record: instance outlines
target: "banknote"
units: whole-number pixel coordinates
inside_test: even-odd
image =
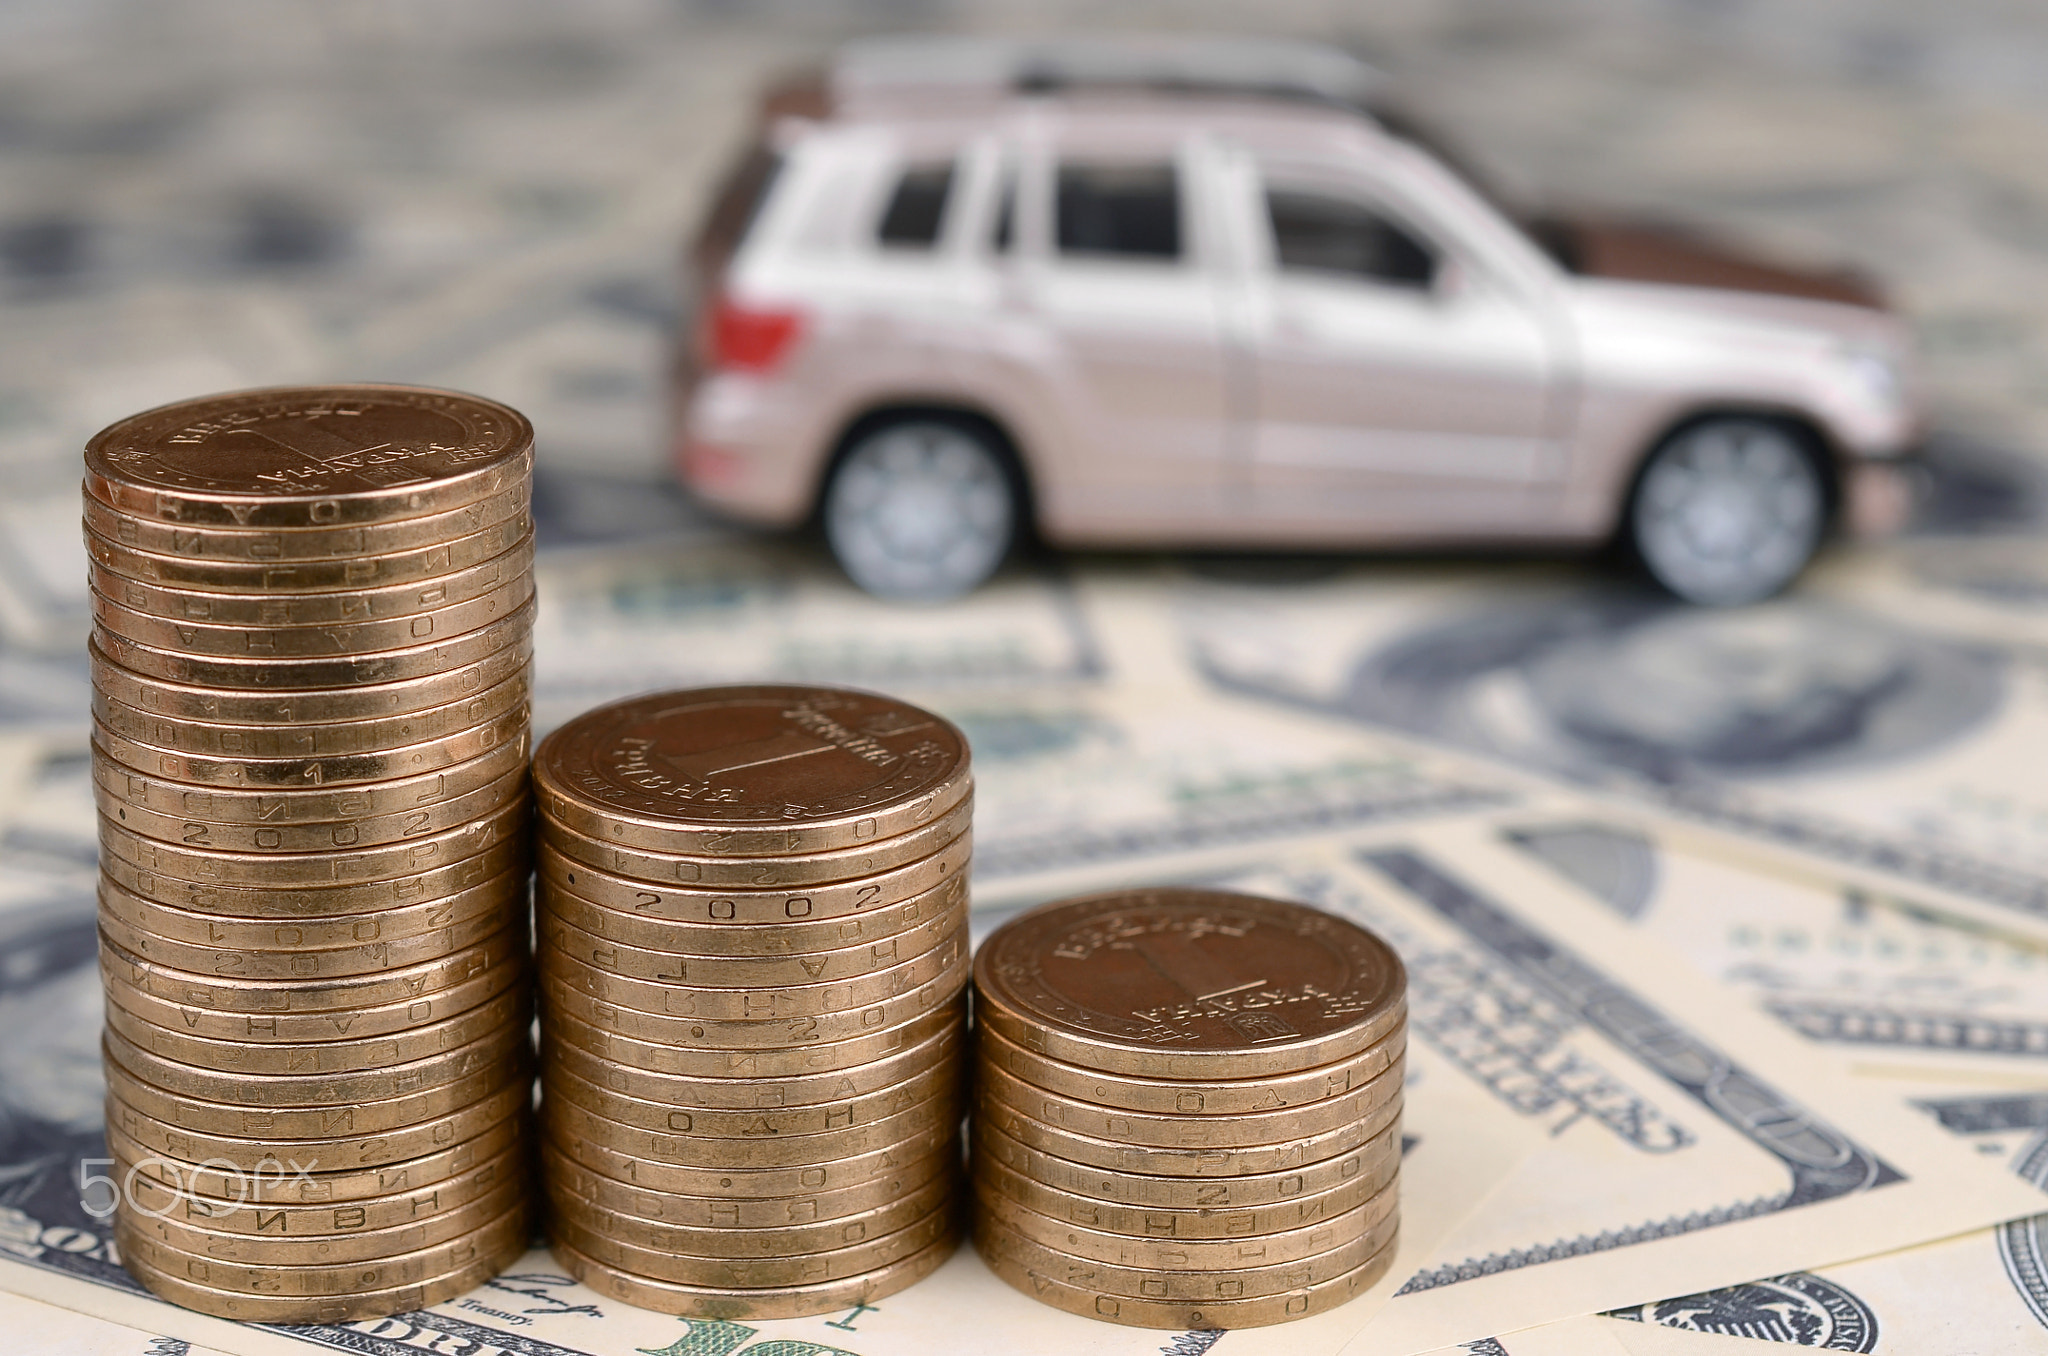
[[[1648,822],[1586,817],[1541,821],[1508,816],[1493,828],[1495,841],[1549,869],[1699,970],[1742,992],[1789,1031],[1841,1053],[1871,1090],[1904,1100],[1990,1161],[2005,1162],[2020,1178],[2048,1190],[2048,997],[2048,950],[1907,900],[1877,897],[1814,869],[1802,877],[1778,876],[1704,851]],[[2014,1356],[2048,1346],[2048,1214],[1912,1249],[1629,1307],[1626,1317],[1651,1325],[1839,1350],[1891,1353],[1954,1352]],[[1654,1338],[1623,1338],[1652,1353]]]
[[[2048,537],[2008,532],[1969,534],[1946,532],[1910,536],[1895,540],[1847,544],[1820,557],[1803,582],[1803,591],[1967,642],[1979,640],[2038,659],[2048,645]]]
[[[1498,823],[1498,841],[1551,870],[1702,971],[1747,994],[1761,1009],[1807,1040],[1835,1048],[1856,1070],[1922,1088],[1930,1098],[1965,1097],[1974,1085],[1995,1096],[2006,1088],[2048,1088],[2048,946],[1962,918],[1908,897],[1881,894],[1828,873],[1825,862],[1810,863],[1802,873],[1778,872],[1710,848],[1645,816],[1522,817],[1509,813]]]
[[[1358,917],[1392,940],[1410,966],[1411,1040],[1431,1044],[1507,1106],[1546,1125],[1553,1137],[1368,1325],[1348,1350],[1400,1356],[1498,1329],[1561,1319],[1626,1302],[1599,1298],[1638,1287],[1661,1288],[1656,1276],[1724,1274],[1729,1284],[1775,1269],[1768,1258],[1808,1267],[1831,1251],[1844,1258],[1884,1248],[1887,1234],[1916,1242],[1958,1231],[1959,1218],[1935,1219],[1959,1198],[1937,1179],[1968,1181],[1991,1214],[2016,1218],[2039,1206],[2038,1193],[1954,1142],[1898,1103],[1850,1086],[1829,1060],[1816,1059],[1723,987],[1690,976],[1601,910],[1531,877],[1474,876],[1466,866],[1486,837],[1470,823],[1419,826],[1351,845],[1313,869],[1298,864],[1232,878]]]
[[[1402,732],[1605,793],[1645,801],[1685,820],[1770,847],[1821,856],[1875,885],[1927,894],[1982,921],[2048,938],[2048,806],[2042,803],[2028,750],[2048,746],[2048,670],[2036,651],[1920,627],[1882,611],[1804,591],[1744,610],[1688,609],[1621,587],[1593,587],[1555,571],[1534,568],[1481,581],[1471,571],[1350,571],[1318,585],[1282,590],[1184,580],[1177,608],[1193,663],[1219,688]]]
[[[10,1351],[60,1353],[64,1356],[224,1356],[214,1349],[195,1346],[181,1339],[155,1335],[89,1314],[63,1308],[14,1293],[0,1292],[0,1332],[6,1333]]]

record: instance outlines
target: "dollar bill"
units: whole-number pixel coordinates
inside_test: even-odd
[[[1771,1268],[1766,1259],[1868,1254],[1887,1232],[1916,1243],[1952,1230],[1916,1205],[1945,1210],[1956,1198],[1932,1183],[1953,1171],[2002,1218],[2029,1213],[2039,1197],[1893,1100],[1861,1092],[1722,987],[1678,973],[1619,922],[1535,877],[1515,877],[1510,891],[1467,867],[1487,841],[1483,824],[1457,821],[1401,828],[1317,848],[1291,844],[1270,861],[1206,878],[1312,903],[1361,920],[1394,942],[1410,966],[1410,1043],[1430,1046],[1507,1111],[1545,1126],[1552,1138],[1431,1261],[1411,1275],[1347,1350],[1398,1356],[1616,1305],[1598,1296],[1658,1285],[1655,1276],[1725,1274],[1731,1284]]]
[[[2037,651],[1938,631],[1808,590],[1745,610],[1688,609],[1628,589],[1591,587],[1553,571],[1534,569],[1480,581],[1469,571],[1348,572],[1312,587],[1283,590],[1183,581],[1178,611],[1194,664],[1220,688],[1457,748],[1599,792],[1646,802],[1695,824],[1770,848],[1823,857],[1876,886],[1931,896],[1982,921],[2048,938],[2048,815],[2027,750],[2048,746],[2048,670]]]
[[[1911,1104],[1990,1161],[2005,1162],[2022,1180],[2048,1187],[2048,950],[1909,900],[1880,897],[1814,869],[1802,877],[1778,876],[1708,852],[1651,824],[1593,817],[1535,821],[1508,816],[1494,830],[1495,841],[1531,858],[1696,968],[1741,991],[1791,1033],[1844,1054],[1868,1087]],[[1628,1308],[1626,1318],[1664,1328],[1839,1350],[1885,1353],[1967,1352],[1990,1356],[2018,1356],[2048,1346],[2048,1214],[1924,1246],[1825,1268],[1793,1272]],[[1645,1353],[1662,1350],[1655,1335],[1623,1337]]]

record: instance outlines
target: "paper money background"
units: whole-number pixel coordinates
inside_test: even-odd
[[[75,521],[79,446],[100,425],[145,406],[210,390],[299,380],[388,379],[468,387],[525,409],[540,431],[537,513],[543,540],[540,721],[649,686],[775,675],[886,686],[936,703],[970,728],[981,773],[981,898],[1008,907],[1080,883],[1208,871],[1253,844],[1505,806],[1568,785],[1809,855],[1821,884],[1724,929],[1667,867],[1668,902],[1610,828],[1535,839],[1597,898],[1679,943],[1819,1045],[1843,1030],[1861,1066],[1904,1066],[1924,1103],[2038,1180],[2048,1105],[2041,991],[2048,923],[2048,542],[2048,13],[2000,0],[1666,0],[1195,4],[543,0],[7,0],[0,4],[0,886],[0,1197],[15,1246],[73,1209],[67,1167],[97,1137],[83,557]],[[1789,600],[1733,616],[1683,617],[1601,572],[1571,564],[1091,558],[1029,564],[961,606],[906,612],[852,594],[813,543],[736,533],[696,513],[667,478],[665,367],[692,304],[676,290],[680,240],[748,123],[762,79],[858,33],[1101,26],[1277,31],[1342,43],[1390,72],[1402,97],[1526,199],[1640,210],[1722,228],[1792,257],[1857,263],[1883,278],[1916,325],[1938,412],[1915,533],[1900,542],[1840,550]],[[1971,1349],[2027,1351],[2048,1340],[2048,1288],[2010,1279],[2043,1250],[2042,1229],[1957,1242],[1933,1261],[1860,1263],[1803,1281],[1641,1314],[1754,1311],[1748,1336],[1882,1352],[1954,1349],[1956,1306],[1994,1315]],[[171,1353],[179,1344],[48,1312],[13,1326],[32,1349]],[[1625,663],[1631,701],[1600,702],[1591,737],[1578,673]],[[1431,656],[1477,634],[1503,657],[1445,680]],[[1945,1066],[1940,1030],[2012,1032],[2009,1058],[1975,1047]],[[1852,1308],[1794,1304],[1834,1287],[1871,1312],[1868,1346]],[[1871,1012],[1908,1018],[1893,1046],[1869,1036]]]

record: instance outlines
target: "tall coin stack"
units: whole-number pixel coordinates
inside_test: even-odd
[[[542,984],[543,1173],[557,1259],[597,1291],[652,1310],[723,1317],[790,1317],[842,1310],[899,1290],[933,1270],[954,1250],[965,1063],[966,889],[972,807],[968,747],[946,720],[885,696],[812,687],[749,686],[649,695],[592,711],[548,736],[535,758],[540,834],[537,904]]]
[[[1349,922],[1298,904],[1208,890],[1150,888],[1052,903],[1005,923],[985,941],[974,962],[977,1096],[972,1125],[975,1238],[990,1266],[1015,1288],[1069,1312],[1140,1327],[1225,1330],[1276,1323],[1331,1309],[1371,1285],[1391,1264],[1397,1229],[1406,978],[1398,958],[1379,938]]]
[[[110,426],[87,445],[84,507],[93,599],[94,766],[101,838],[100,924],[116,1241],[129,1271],[161,1298],[226,1318],[288,1323],[349,1320],[420,1308],[476,1285],[522,1251],[529,1237],[525,1119],[531,1086],[527,942],[529,693],[533,612],[530,425],[511,408],[459,394],[390,386],[257,390],[163,407]]]

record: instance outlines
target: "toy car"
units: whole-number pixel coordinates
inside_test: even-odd
[[[937,39],[855,45],[820,80],[770,97],[761,140],[719,194],[697,247],[702,326],[680,369],[679,474],[700,499],[741,519],[788,527],[816,518],[851,579],[877,594],[923,600],[958,595],[988,578],[1023,532],[1070,546],[1311,548],[1621,542],[1679,598],[1722,605],[1770,596],[1799,574],[1833,522],[1902,504],[1897,463],[1916,443],[1922,418],[1905,328],[1857,278],[1776,268],[1666,230],[1562,220],[1525,223],[1383,107],[1370,69],[1317,46],[1194,41],[1028,43]]]

